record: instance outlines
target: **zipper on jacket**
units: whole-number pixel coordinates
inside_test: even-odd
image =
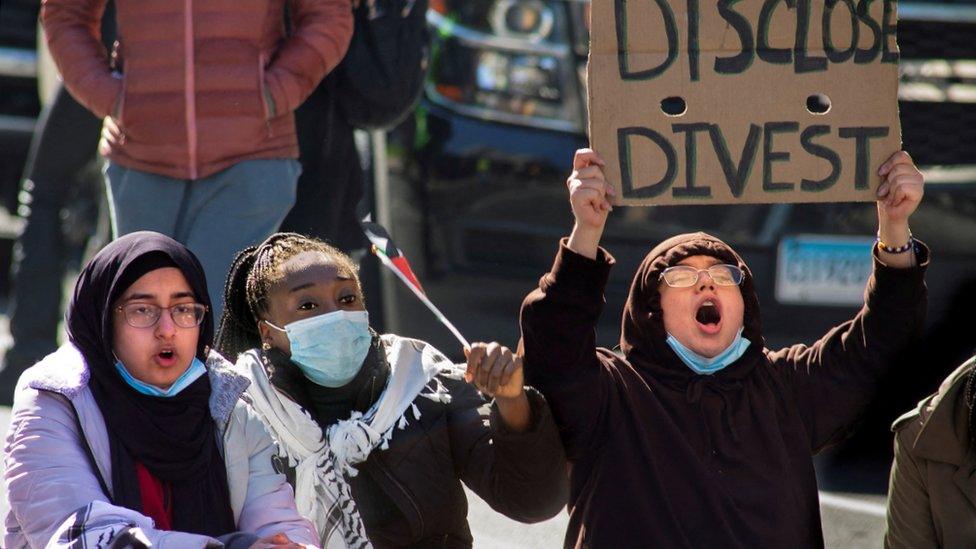
[[[193,0],[184,0],[184,14],[185,80],[185,89],[187,137],[189,168],[189,178],[194,180],[198,178],[197,155],[197,134],[195,104],[195,73],[193,6]]]
[[[416,502],[410,493],[386,468],[380,459],[376,459],[376,468],[384,474],[404,495],[412,507],[418,518],[420,525],[419,537],[422,539],[425,530],[424,519],[418,504]]]
[[[117,113],[112,113],[113,117],[117,115],[115,122],[119,132],[119,144],[123,146],[126,142],[126,130],[122,121],[125,104],[126,92],[126,76],[124,72],[120,73],[121,87],[120,95],[118,101],[118,105],[116,109]]]
[[[259,94],[262,106],[267,133],[268,138],[274,137],[271,123],[271,114],[265,94],[266,88],[265,55],[263,52],[259,54],[259,65],[258,69],[259,81]],[[270,95],[270,89],[268,90],[268,95]]]

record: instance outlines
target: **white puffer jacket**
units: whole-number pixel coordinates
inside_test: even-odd
[[[112,533],[133,526],[139,527],[154,547],[188,548],[221,546],[217,540],[206,536],[155,529],[151,520],[130,510],[109,505],[99,482],[99,474],[111,491],[111,461],[106,424],[88,386],[89,372],[81,354],[68,343],[28,370],[19,379],[4,451],[5,473],[10,510],[5,520],[6,531],[3,546],[9,548],[56,546],[70,524],[64,524],[69,517],[83,521],[75,527]],[[262,537],[282,532],[295,542],[314,546],[319,543],[310,523],[297,513],[292,490],[284,476],[275,471],[272,460],[277,450],[264,425],[246,403],[240,399],[249,381],[229,370],[229,364],[213,352],[206,362],[212,388],[210,401],[211,415],[222,438],[222,451],[226,466],[231,505],[238,530]],[[94,471],[86,447],[86,441],[99,471]]]

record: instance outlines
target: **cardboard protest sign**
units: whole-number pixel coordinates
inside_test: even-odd
[[[897,102],[896,0],[593,0],[591,8],[591,46],[587,77],[591,146],[607,160],[606,177],[618,190],[618,205],[870,201],[879,182],[876,170],[901,144]]]

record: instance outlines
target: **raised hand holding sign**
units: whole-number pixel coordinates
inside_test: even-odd
[[[573,162],[573,171],[567,180],[570,201],[575,220],[574,228],[567,245],[576,252],[592,259],[596,257],[597,250],[608,215],[612,208],[610,201],[616,194],[616,190],[606,182],[604,171],[605,163],[601,156],[591,149],[581,149],[576,151]]]

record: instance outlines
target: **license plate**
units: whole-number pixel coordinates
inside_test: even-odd
[[[784,238],[779,242],[775,298],[783,304],[844,306],[862,304],[865,286],[872,269],[872,248],[875,239],[864,237],[799,235]]]

